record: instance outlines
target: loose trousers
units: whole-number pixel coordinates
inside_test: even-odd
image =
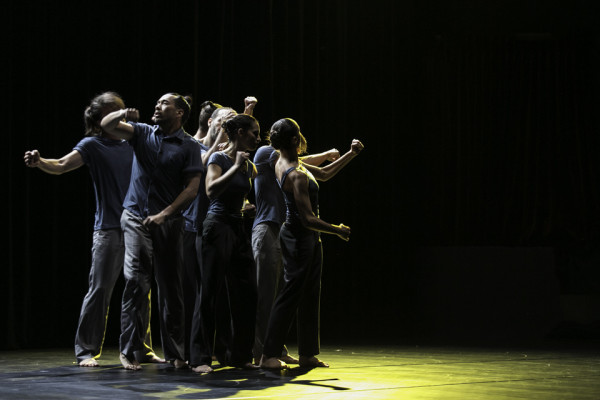
[[[256,225],[252,231],[252,247],[256,270],[257,288],[257,308],[255,332],[255,340],[253,350],[253,355],[256,362],[259,362],[263,352],[264,341],[271,312],[276,296],[283,285],[283,264],[282,253],[279,238],[280,226],[272,222],[264,222]],[[287,349],[284,345],[282,356],[287,355]]]
[[[252,361],[252,350],[256,309],[256,281],[253,274],[254,266],[249,239],[245,232],[242,219],[212,214],[208,214],[203,226],[202,247],[201,282],[200,293],[196,300],[192,331],[190,366],[211,365],[215,343],[217,299],[220,291],[224,288],[227,294],[231,319],[232,335],[230,348],[231,356],[230,361],[232,365],[244,364]]]
[[[266,357],[280,357],[291,324],[295,315],[297,319],[298,349],[299,355],[309,357],[319,354],[320,349],[319,338],[319,326],[320,298],[322,263],[322,246],[319,233],[299,226],[291,229],[285,223],[280,230],[280,241],[282,250],[284,267],[284,284],[276,299],[272,309],[263,351]]]
[[[165,221],[162,225],[150,228],[143,225],[141,218],[125,209],[120,220],[124,232],[125,250],[125,259],[124,266],[125,286],[122,302],[120,348],[122,353],[130,358],[134,357],[141,362],[139,351],[143,349],[143,340],[147,326],[144,315],[144,306],[148,301],[152,284],[153,276],[157,285],[157,297],[162,345],[165,359],[171,361],[176,359],[184,360],[184,343],[185,339],[184,316],[184,303],[182,290],[183,258],[183,217],[178,217]]]

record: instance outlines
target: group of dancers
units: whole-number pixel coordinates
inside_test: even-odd
[[[127,108],[118,93],[106,92],[93,98],[84,113],[85,137],[61,159],[42,158],[38,150],[25,151],[24,164],[51,174],[63,174],[87,164],[93,181],[96,204],[89,288],[82,305],[75,340],[75,353],[78,364],[84,367],[98,366],[105,334],[109,304],[114,286],[122,270],[125,280],[121,304],[120,361],[125,369],[139,371],[146,362],[169,362],[177,368],[190,368],[199,373],[210,373],[215,359],[220,365],[248,369],[286,369],[290,363],[306,367],[328,367],[319,358],[319,314],[322,256],[320,233],[334,234],[345,240],[349,240],[350,228],[342,224],[334,225],[320,219],[318,208],[318,183],[334,176],[363,149],[363,144],[354,138],[348,151],[341,156],[336,149],[306,156],[307,143],[297,123],[289,118],[277,120],[262,139],[265,144],[260,147],[260,126],[253,114],[257,101],[253,96],[244,99],[244,113],[238,114],[233,108],[206,101],[200,105],[199,128],[192,137],[183,128],[191,112],[192,98],[169,92],[157,100],[151,124],[141,123],[138,109]],[[164,360],[153,351],[150,330],[151,286],[155,282]],[[298,359],[289,354],[285,345],[287,334],[295,317],[297,322]],[[245,221],[253,217],[252,234],[247,233]],[[254,190],[254,205],[248,201],[250,190]],[[249,155],[256,150],[252,163]]]

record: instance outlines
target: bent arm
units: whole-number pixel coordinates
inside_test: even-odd
[[[212,143],[207,151],[201,156],[203,165],[207,164],[210,157],[214,152],[219,151],[219,147],[221,143],[223,143],[227,141],[227,135],[224,131],[223,129],[219,129],[219,132],[216,138]],[[210,136],[206,136],[205,139],[209,137]],[[204,142],[205,146],[207,141]]]
[[[303,164],[313,175],[317,180],[323,181],[327,181],[333,177],[343,168],[355,157],[361,152],[364,147],[360,141],[356,139],[352,141],[351,149],[341,157],[332,163],[322,168],[318,167],[308,164]]]
[[[308,192],[308,177],[304,174],[297,171],[293,171],[288,176],[288,182],[293,186],[293,190],[296,206],[298,210],[300,220],[303,226],[308,229],[329,234],[334,234],[347,241],[349,239],[350,229],[342,224],[338,225],[333,225],[322,220],[313,213]]]
[[[74,150],[63,157],[59,159],[47,159],[40,157],[39,152],[36,150],[25,152],[25,162],[28,167],[37,168],[49,174],[58,175],[74,170],[85,164],[80,153],[76,150]]]
[[[223,174],[221,167],[215,164],[210,164],[208,167],[206,179],[206,193],[209,199],[213,199],[217,197],[224,192],[227,187],[237,171],[239,170],[240,166],[237,164],[235,164]]]
[[[255,107],[257,103],[257,98],[253,96],[249,96],[244,99],[245,106],[243,114],[253,116],[253,112]]]
[[[319,166],[326,161],[334,161],[338,159],[340,155],[338,149],[332,149],[322,153],[312,154],[300,157],[300,160],[305,164],[315,166]]]
[[[332,178],[348,164],[356,155],[349,151],[337,160],[330,164],[324,167],[319,167],[302,162],[303,166],[312,173],[315,178],[320,181],[326,181]]]
[[[152,224],[160,225],[171,216],[182,211],[193,201],[197,194],[201,177],[201,172],[191,174],[186,178],[185,187],[171,204],[166,207],[160,212],[158,214],[147,217],[144,221],[144,225],[154,225]]]
[[[139,115],[138,111],[134,109],[122,109],[108,114],[101,120],[101,128],[108,133],[120,139],[129,140],[134,136],[134,130],[133,126],[127,123],[123,122],[125,119],[136,120]]]
[[[183,210],[193,201],[197,194],[199,188],[200,180],[203,173],[199,172],[198,173],[190,174],[186,180],[184,189],[171,204],[160,212],[166,215],[166,216],[170,216],[179,212]]]

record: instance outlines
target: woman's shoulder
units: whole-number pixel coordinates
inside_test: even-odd
[[[230,158],[223,152],[225,151],[217,151],[210,155],[209,159],[208,164],[214,163],[221,164]]]

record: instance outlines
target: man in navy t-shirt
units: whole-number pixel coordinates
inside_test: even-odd
[[[185,368],[184,342],[185,338],[184,315],[184,305],[181,283],[183,271],[182,259],[184,218],[182,212],[196,196],[203,170],[199,144],[182,129],[191,109],[189,101],[182,96],[174,93],[167,93],[158,100],[152,120],[156,124],[126,123],[121,120],[137,119],[140,113],[135,109],[127,109],[111,113],[102,120],[101,128],[114,135],[128,141],[135,151],[130,184],[123,203],[124,209],[121,221],[125,237],[125,273],[126,283],[123,297],[120,341],[121,361],[125,369],[141,369],[137,352],[144,335],[144,326],[140,323],[143,304],[151,289],[151,280],[154,275],[157,284],[161,337],[165,359],[171,362],[178,368]]]

